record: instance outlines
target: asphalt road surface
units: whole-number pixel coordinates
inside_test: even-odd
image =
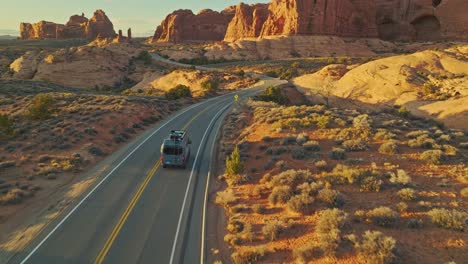
[[[94,170],[100,172],[96,184],[82,197],[44,230],[25,251],[18,254],[11,259],[10,263],[174,263],[203,263],[203,212],[205,192],[215,137],[223,118],[234,103],[234,94],[228,94],[208,100],[180,111],[169,117],[124,147],[111,157],[98,164]],[[186,129],[192,141],[190,162],[186,169],[163,169],[159,162],[161,142],[174,129]],[[266,79],[264,85],[238,92],[241,101],[270,85],[277,85],[281,81]]]

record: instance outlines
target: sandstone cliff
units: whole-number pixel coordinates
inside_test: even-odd
[[[234,12],[233,8],[229,8],[221,12],[218,12],[208,9],[200,11],[196,16],[191,10],[177,10],[167,16],[158,27],[152,40],[152,42],[169,42],[198,41],[216,41],[223,40],[229,23],[234,16]]]
[[[331,35],[349,37],[377,37],[377,30],[375,20],[375,2],[366,0],[273,0],[269,7],[269,16],[262,29],[261,36],[284,35]]]
[[[92,18],[88,20],[84,15],[85,14],[71,16],[68,22],[64,25],[51,22],[43,21],[36,23],[20,23],[20,35],[21,39],[62,39],[73,38],[94,39],[97,37],[107,38],[116,36],[112,23],[102,10],[96,10]]]
[[[268,4],[263,4],[247,5],[242,3],[236,6],[235,16],[229,24],[224,40],[227,41],[234,41],[239,39],[246,38],[259,37],[264,23],[268,16]]]
[[[391,40],[406,40],[410,41],[419,40],[435,40],[443,38],[456,39],[468,39],[468,20],[465,18],[468,11],[468,1],[464,0],[407,0],[403,1],[399,0],[376,0],[377,8],[377,20],[379,35],[381,38]]]

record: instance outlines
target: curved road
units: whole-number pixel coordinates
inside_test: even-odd
[[[31,244],[28,248],[11,259],[9,263],[198,263],[203,262],[202,251],[204,247],[202,234],[204,198],[216,134],[225,115],[234,102],[232,93],[207,100],[180,111],[137,138],[113,155],[97,165],[93,170],[99,173],[96,185],[48,226]],[[163,169],[159,164],[161,143],[171,130],[186,128],[192,141],[190,162],[187,170],[175,169]],[[268,77],[263,85],[237,92],[243,100],[270,85],[277,85],[282,82]]]

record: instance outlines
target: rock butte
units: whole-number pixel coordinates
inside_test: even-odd
[[[93,17],[88,20],[84,15],[73,15],[65,25],[51,22],[43,21],[36,23],[20,23],[20,35],[21,39],[64,39],[73,38],[94,39],[98,37],[105,38],[112,38],[116,36],[112,22],[109,19],[103,10],[95,10]]]
[[[377,37],[386,40],[406,40],[410,41],[446,39],[468,39],[468,21],[465,16],[468,11],[468,1],[463,0],[317,0],[274,0],[268,4],[259,4],[249,5],[242,3],[234,7],[230,7],[220,13],[211,10],[207,10],[195,15],[189,10],[178,10],[167,16],[157,29],[152,42],[214,41],[224,40],[230,42],[247,38],[260,38],[279,35],[330,35],[344,37],[358,37],[373,38]]]

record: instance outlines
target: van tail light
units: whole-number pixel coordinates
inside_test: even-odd
[[[163,161],[163,156],[160,156],[160,161]]]

